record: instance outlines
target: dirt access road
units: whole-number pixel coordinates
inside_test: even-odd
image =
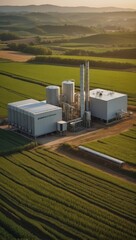
[[[67,136],[56,136],[58,135],[47,136],[42,138],[38,138],[37,141],[39,143],[46,147],[59,153],[72,159],[74,159],[90,166],[101,170],[108,173],[108,174],[113,175],[131,182],[136,183],[135,178],[127,174],[125,170],[130,171],[131,171],[131,167],[129,166],[125,166],[121,171],[118,169],[114,169],[107,166],[107,167],[103,164],[96,163],[95,161],[91,161],[87,158],[86,158],[82,155],[76,154],[72,151],[66,150],[64,148],[60,148],[61,144],[66,143],[68,143],[76,147],[83,144],[83,143],[100,139],[111,136],[116,135],[122,132],[126,131],[132,127],[133,127],[133,124],[136,124],[136,111],[132,116],[119,122],[115,124],[108,126],[97,124],[93,124],[93,128],[91,129],[76,133],[68,133]]]
[[[72,133],[67,133],[67,135],[65,136],[52,135],[38,138],[37,141],[38,143],[43,145],[54,150],[58,148],[61,144],[66,143],[68,143],[75,146],[81,145],[86,142],[95,140],[115,135],[127,130],[132,127],[135,122],[136,124],[136,113],[132,113],[134,114],[132,116],[127,118],[127,119],[122,120],[119,122],[115,124],[109,125],[108,126],[100,124],[93,124],[93,127],[80,132]]]

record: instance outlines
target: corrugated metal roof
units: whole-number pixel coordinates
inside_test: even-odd
[[[27,99],[25,100],[20,101],[9,103],[8,104],[8,105],[17,107],[24,106],[31,104],[32,104],[40,102],[34,99]]]
[[[125,94],[124,94],[112,91],[101,89],[94,89],[90,91],[90,97],[92,98],[99,99],[105,101],[109,101],[113,99],[119,98],[127,95]]]
[[[47,104],[40,102],[39,101],[39,105],[38,103],[34,108],[33,106],[29,108],[26,108],[25,111],[30,113],[34,115],[43,113],[52,111],[57,110],[62,108],[49,104]]]
[[[30,113],[34,115],[46,112],[48,112],[56,110],[61,109],[60,107],[49,104],[46,104],[46,102],[42,101],[41,102],[33,99],[29,99],[21,101],[20,101],[7,104],[10,106],[17,107],[17,108],[25,111],[26,112]]]
[[[19,106],[20,109],[23,109],[27,111],[30,109],[35,108],[40,106],[45,105],[45,103],[37,101],[36,103],[27,104],[22,106]]]

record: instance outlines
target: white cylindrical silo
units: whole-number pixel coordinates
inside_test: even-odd
[[[50,104],[58,106],[59,105],[60,91],[60,87],[58,86],[50,86],[46,87],[46,101],[49,105]]]
[[[70,80],[66,81],[63,81],[62,84],[62,93],[65,97],[67,103],[71,104],[74,103],[75,88],[75,84],[74,81]]]

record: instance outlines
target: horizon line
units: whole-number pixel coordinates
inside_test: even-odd
[[[1,5],[0,3],[0,8],[1,6],[6,7],[20,7],[35,6],[44,6],[46,5],[59,7],[74,8],[82,7],[89,8],[111,8],[126,9],[135,9],[136,11],[136,8],[126,7],[111,6],[103,6],[105,7],[101,6],[100,7],[90,6],[83,5],[73,6],[68,6],[60,5],[52,4],[46,3],[48,4],[30,4],[22,5],[12,4],[14,5],[7,4],[3,4]]]

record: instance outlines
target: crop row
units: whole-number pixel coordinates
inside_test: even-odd
[[[133,139],[136,139],[136,127],[134,127],[128,131],[121,134],[122,135],[126,137],[129,137]]]
[[[134,210],[134,187],[129,187],[124,180],[123,186],[114,179],[111,182],[105,174],[100,176],[98,172],[93,173],[92,169],[87,169],[86,166],[78,164],[70,159],[65,158],[58,154],[41,149],[15,154],[11,156],[0,158],[1,166],[1,176],[2,176],[0,184],[1,190],[1,204],[3,211],[7,216],[7,213],[12,213],[12,220],[20,219],[19,223],[25,230],[27,226],[33,226],[33,233],[40,239],[44,239],[43,236],[47,239],[122,239],[135,239]]]
[[[22,150],[27,147],[29,146],[30,147],[34,146],[34,143],[29,139],[25,138],[14,132],[9,131],[1,129],[0,130],[0,153],[1,155],[13,152],[16,152],[18,150]]]

